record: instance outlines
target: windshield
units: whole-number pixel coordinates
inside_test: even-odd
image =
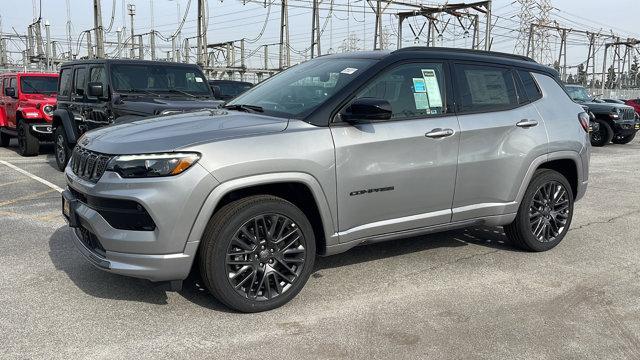
[[[319,58],[292,67],[257,85],[228,103],[228,105],[247,105],[260,107],[267,113],[278,116],[302,118],[310,113],[372,65],[376,61],[369,59],[353,59]]]
[[[572,99],[575,101],[580,102],[587,102],[591,101],[591,97],[585,88],[577,86],[569,86],[565,88],[567,89],[567,91]]]
[[[217,83],[213,83],[210,85],[217,86],[220,90],[221,94],[225,96],[229,96],[233,97],[238,95],[251,88],[253,86],[248,83],[232,83],[221,82]]]
[[[115,64],[111,66],[111,82],[115,91],[122,92],[140,92],[148,94],[167,93],[180,96],[210,96],[210,90],[206,79],[200,70],[193,67],[164,65],[144,64]]]
[[[49,94],[56,93],[58,84],[58,78],[53,76],[21,76],[20,79],[20,85],[22,93],[31,94]]]

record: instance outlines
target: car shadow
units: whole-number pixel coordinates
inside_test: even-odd
[[[142,302],[159,305],[168,304],[167,285],[154,283],[146,280],[116,275],[97,269],[87,262],[76,248],[72,241],[72,230],[65,226],[57,229],[49,238],[49,256],[56,269],[63,271],[74,284],[85,293],[96,298]],[[475,227],[435,234],[361,246],[341,254],[317,259],[313,275],[326,268],[334,268],[372,261],[445,247],[463,247],[472,244],[507,251],[518,251],[511,247],[501,227]],[[185,299],[195,304],[215,311],[236,313],[216,300],[203,285],[196,265],[189,276],[183,283],[183,289],[177,293]]]
[[[48,164],[55,169],[58,170],[55,157],[55,145],[52,143],[41,143],[39,150],[39,155],[44,156],[47,163]],[[21,155],[18,152],[18,144],[17,139],[13,138],[10,142],[8,147],[5,148],[15,153],[18,158]],[[29,157],[25,157],[25,159],[29,159]]]
[[[72,241],[72,230],[66,226],[57,229],[51,236],[49,240],[49,256],[56,269],[63,271],[76,286],[86,294],[96,298],[131,301],[162,305],[168,304],[168,287],[166,283],[156,283],[146,280],[123,276],[106,272],[96,268],[85,260]],[[217,311],[228,312],[231,311],[215,300],[201,284],[198,272],[192,272],[183,284],[183,289],[178,294],[193,303]]]
[[[316,271],[328,268],[334,268],[399,256],[417,252],[427,251],[433,249],[447,247],[463,247],[472,244],[505,251],[521,251],[512,247],[501,227],[478,226],[464,229],[454,230],[426,235],[371,244],[356,247],[344,253],[326,257],[319,257],[316,262]]]

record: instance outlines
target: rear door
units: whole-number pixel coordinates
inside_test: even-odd
[[[534,102],[528,100],[525,94],[520,94],[517,89],[522,87],[513,69],[504,66],[480,63],[456,63],[454,66],[458,115],[461,129],[460,136],[460,149],[453,207],[453,222],[508,213],[515,213],[517,209],[516,197],[530,164],[538,157],[548,152],[548,138],[544,122],[535,107]]]
[[[86,131],[85,118],[85,114],[87,102],[86,90],[87,86],[87,66],[75,66],[73,69],[73,78],[71,90],[71,101],[68,108],[73,114],[74,119],[79,127],[79,135]],[[79,120],[82,124],[78,124]]]
[[[346,242],[361,238],[449,223],[451,219],[451,211],[458,154],[459,128],[455,114],[448,110],[447,105],[450,83],[446,64],[441,62],[417,62],[395,65],[372,80],[359,91],[354,98],[375,98],[388,100],[392,107],[392,119],[385,121],[357,124],[335,123],[331,128],[336,150],[336,163],[340,240]]]
[[[11,76],[7,78],[8,82],[8,86],[14,89],[15,93],[15,97],[6,96],[4,102],[5,102],[5,106],[7,118],[8,127],[12,129],[16,129],[16,114],[18,105],[18,101],[19,91],[16,76]]]

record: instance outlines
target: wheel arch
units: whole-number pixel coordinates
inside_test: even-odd
[[[574,199],[578,200],[585,191],[581,191],[582,182],[585,181],[583,174],[583,168],[581,155],[575,151],[558,151],[538,157],[531,163],[516,197],[517,204],[520,204],[536,170],[541,169],[549,169],[557,171],[567,178],[572,188]]]
[[[332,214],[325,194],[319,182],[311,175],[304,173],[277,173],[273,174],[265,174],[235,179],[219,184],[209,195],[205,201],[195,221],[187,242],[199,242],[210,219],[221,207],[233,201],[252,195],[274,195],[291,202],[303,211],[312,225],[316,239],[316,248],[318,253],[324,254],[327,247],[337,241],[335,233],[334,218]]]
[[[72,114],[68,110],[62,109],[58,109],[53,112],[52,119],[52,128],[55,129],[60,126],[62,126],[64,130],[67,137],[67,142],[72,145],[76,143],[78,137],[77,130],[75,125],[75,121]]]

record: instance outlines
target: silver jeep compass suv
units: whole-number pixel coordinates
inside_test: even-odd
[[[588,114],[568,97],[555,71],[521,56],[473,51],[431,48],[408,48],[391,52],[362,52],[321,57],[290,68],[247,91],[221,109],[157,117],[87,132],[78,142],[66,171],[68,189],[63,194],[62,210],[75,234],[73,241],[91,264],[110,272],[157,281],[169,281],[176,289],[196,265],[207,289],[224,304],[243,312],[265,311],[285,304],[301,290],[313,269],[316,254],[331,255],[365,244],[480,224],[504,227],[508,238],[518,247],[535,252],[553,249],[566,235],[572,219],[574,202],[582,197],[587,186],[589,157]]]

